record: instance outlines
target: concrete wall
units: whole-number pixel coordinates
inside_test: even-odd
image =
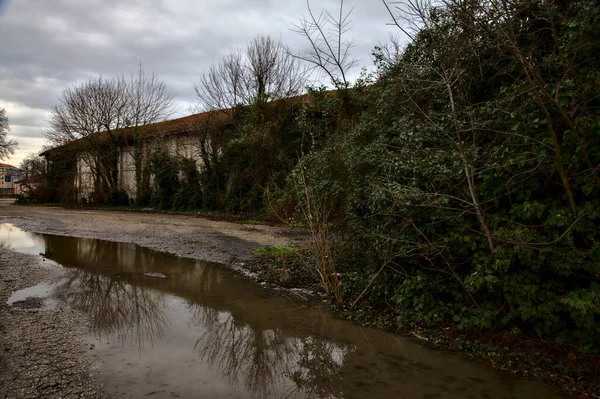
[[[203,168],[202,167],[199,148],[200,143],[198,135],[188,134],[174,134],[163,137],[150,139],[144,142],[142,149],[143,162],[147,162],[152,153],[158,150],[167,150],[168,154],[172,156],[184,157],[196,159],[199,169]],[[122,147],[119,156],[119,188],[125,192],[130,198],[135,199],[136,193],[136,177],[133,146]],[[76,187],[78,191],[78,202],[89,201],[94,189],[94,180],[90,164],[91,160],[90,153],[80,152],[77,156],[77,166]]]
[[[129,146],[122,149],[119,156],[119,188],[125,192],[131,198],[135,198],[136,192],[136,179],[135,164],[133,152],[133,147]]]

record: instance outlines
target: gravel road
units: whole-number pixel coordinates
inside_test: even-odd
[[[55,207],[40,207],[18,206],[0,202],[0,222],[10,223],[27,231],[59,235],[101,239],[120,242],[131,242],[156,250],[194,259],[223,263],[227,263],[233,260],[245,260],[251,258],[251,251],[259,246],[272,245],[282,245],[288,243],[296,234],[287,228],[258,225],[247,225],[222,221],[216,221],[194,216],[120,211],[77,210]]]
[[[109,397],[96,380],[91,353],[93,349],[82,340],[89,328],[87,316],[74,310],[59,305],[51,309],[40,308],[40,302],[31,299],[7,305],[7,300],[13,292],[44,282],[52,282],[63,278],[66,271],[58,265],[37,255],[26,255],[0,248],[0,398],[98,398]],[[281,245],[291,242],[293,233],[286,228],[231,223],[190,216],[132,212],[76,210],[53,207],[26,207],[13,205],[3,199],[0,203],[0,223],[10,223],[25,230],[33,232],[101,239],[122,242],[132,242],[146,247],[184,257],[222,263],[227,263],[249,259],[254,248],[266,245]]]
[[[99,398],[108,397],[96,381],[89,353],[90,348],[80,339],[88,327],[86,316],[70,309],[58,307],[53,310],[38,309],[40,305],[37,301],[31,299],[13,303],[12,307],[7,305],[7,301],[12,292],[44,282],[51,282],[61,278],[64,272],[61,267],[50,261],[45,261],[39,256],[19,254],[0,248],[0,398]]]

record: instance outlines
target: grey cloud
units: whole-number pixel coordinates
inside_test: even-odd
[[[146,71],[156,73],[176,95],[179,108],[178,116],[188,114],[189,104],[196,102],[193,86],[203,71],[231,49],[243,47],[257,34],[269,34],[280,39],[294,51],[306,46],[304,39],[292,31],[293,26],[306,12],[306,2],[302,0],[83,0],[13,0],[4,5],[4,13],[0,15],[0,37],[4,38],[0,50],[0,107],[7,103],[17,104],[22,115],[15,115],[12,136],[24,138],[38,136],[37,141],[29,141],[28,148],[41,142],[39,132],[45,125],[44,111],[48,111],[57,102],[61,92],[66,87],[97,75],[110,76],[133,73],[141,62]],[[370,51],[378,42],[387,40],[391,28],[384,24],[389,20],[379,0],[345,0],[346,8],[354,8],[352,34],[356,39],[355,55],[361,58],[360,66],[371,66]],[[339,4],[337,0],[312,0],[313,10],[318,13],[324,7],[334,12]]]
[[[46,126],[45,120],[48,116],[48,110],[25,107],[14,107],[12,106],[8,109],[10,110],[9,123],[13,130],[21,130],[24,126],[33,129],[40,129]]]
[[[22,147],[23,139],[33,139],[38,140],[36,139],[44,140],[40,136],[40,131],[42,128],[35,126],[22,125],[18,124],[13,124],[11,127],[11,135],[10,133],[11,138],[15,139],[19,142],[19,146]]]

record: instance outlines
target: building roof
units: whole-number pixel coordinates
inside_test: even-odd
[[[19,169],[16,167],[8,164],[0,163],[0,168],[13,169]]]
[[[141,126],[119,129],[112,133],[123,136],[119,137],[126,142],[133,139],[134,134],[139,134],[144,136],[144,138],[159,137],[175,134],[181,134],[197,130],[202,124],[211,123],[215,123],[220,125],[229,123],[232,119],[233,113],[233,109],[204,112],[166,121],[158,122]],[[41,152],[40,156],[49,155],[58,150],[78,150],[87,147],[92,140],[103,141],[107,139],[107,132],[101,132],[90,136],[81,138],[60,146]]]
[[[134,138],[135,134],[143,135],[143,138],[162,137],[174,134],[180,134],[197,131],[200,126],[209,122],[222,126],[231,123],[233,120],[235,108],[228,109],[208,111],[170,120],[141,126],[122,129],[118,129],[114,134],[124,134],[120,139],[127,143]],[[74,151],[83,149],[91,145],[93,141],[101,142],[107,139],[107,132],[100,132],[42,152],[40,156],[50,155],[54,152],[69,150]],[[314,97],[310,94],[303,94],[297,96],[273,101],[273,103],[282,103],[302,101],[312,101]],[[324,93],[329,96],[336,94],[336,90],[330,90]]]

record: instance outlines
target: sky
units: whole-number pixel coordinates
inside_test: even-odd
[[[168,90],[176,94],[176,111],[172,118],[188,115],[190,107],[198,102],[193,87],[203,72],[214,62],[234,48],[244,48],[255,35],[264,34],[279,39],[294,52],[307,47],[307,40],[293,31],[293,25],[306,13],[306,0],[0,0],[0,108],[5,108],[11,127],[8,137],[19,141],[19,150],[5,162],[17,166],[27,154],[40,152],[45,142],[40,133],[47,127],[51,108],[58,103],[62,90],[92,77],[110,77],[135,72],[141,63],[146,73],[154,73],[165,82]],[[372,71],[371,49],[379,43],[386,43],[397,28],[388,25],[390,18],[380,0],[344,0],[345,10],[351,10],[352,30],[347,34],[356,41],[353,53],[360,61],[351,76],[357,76],[362,66]],[[339,9],[339,0],[312,0],[310,4],[314,12],[324,9],[334,12]]]

